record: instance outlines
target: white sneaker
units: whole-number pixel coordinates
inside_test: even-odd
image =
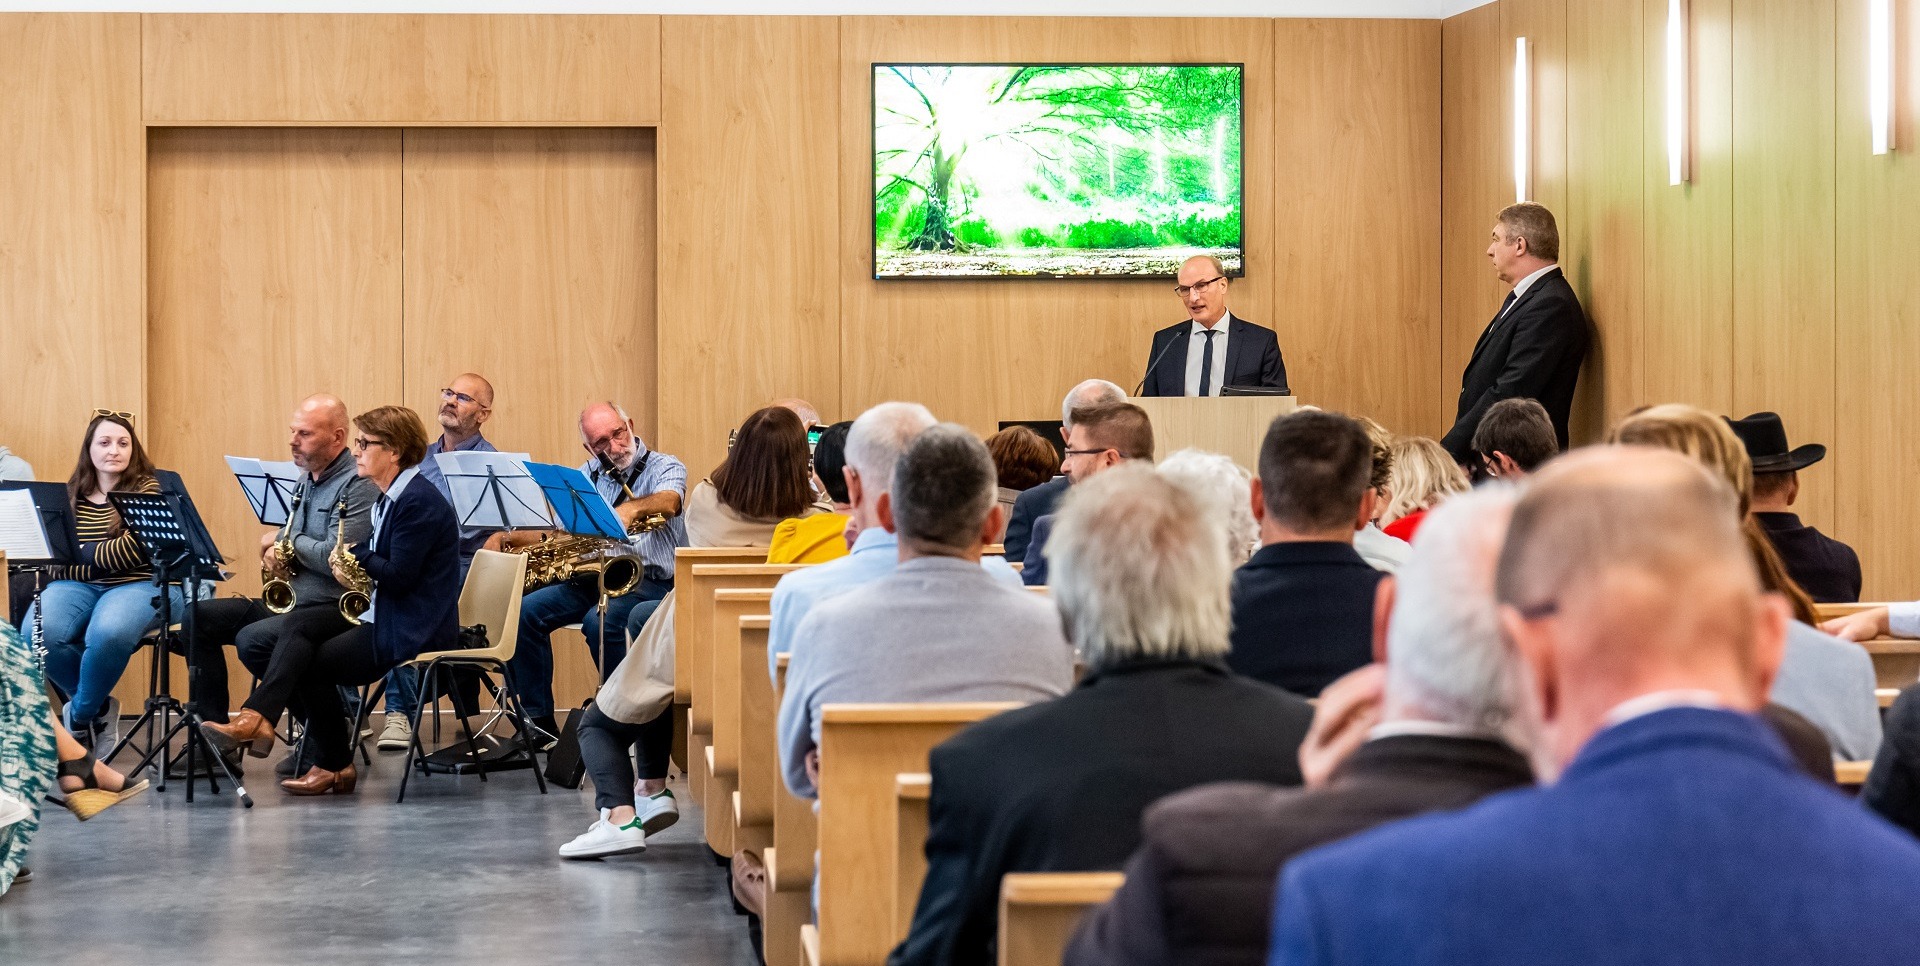
[[[660,792],[643,798],[636,794],[637,804],[637,820],[647,835],[656,835],[675,824],[679,817],[676,800],[670,790],[664,789]]]
[[[413,733],[409,722],[406,717],[396,714],[387,714],[377,745],[378,750],[389,751],[406,750],[410,745]]]
[[[594,859],[645,851],[645,833],[638,818],[626,825],[616,826],[604,819],[595,822],[587,831],[561,847],[558,851],[559,856],[566,859]]]

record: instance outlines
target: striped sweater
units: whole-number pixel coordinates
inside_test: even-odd
[[[63,579],[84,581],[104,586],[127,584],[150,580],[152,575],[145,552],[132,532],[120,527],[120,515],[110,502],[96,504],[83,498],[75,502],[76,531],[82,564],[64,568]],[[159,482],[150,478],[131,488],[135,493],[160,493]]]

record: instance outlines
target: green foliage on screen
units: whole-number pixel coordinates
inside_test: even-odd
[[[873,66],[875,275],[881,277],[1032,275],[1173,275],[1184,258],[1201,253],[1216,255],[1237,275],[1242,265],[1242,67],[1235,65],[881,65]]]

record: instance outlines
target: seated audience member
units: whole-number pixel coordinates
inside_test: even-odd
[[[0,481],[32,481],[36,479],[32,466],[24,459],[16,455],[6,446],[0,444]]]
[[[998,482],[998,501],[1008,519],[1021,493],[1052,480],[1060,468],[1059,455],[1051,444],[1028,426],[1013,426],[995,433],[985,442],[994,460]],[[995,543],[1004,537],[1004,532],[996,537]]]
[[[1003,540],[1007,560],[1024,561],[1033,524],[1040,518],[1052,514],[1070,483],[1063,469],[1059,475],[1022,493],[1015,503]],[[1078,408],[1127,401],[1125,389],[1106,380],[1090,379],[1080,383],[1067,393],[1062,402],[1063,440],[1071,429],[1073,411]]]
[[[1147,413],[1135,404],[1120,402],[1075,408],[1068,432],[1062,468],[1068,479],[1075,485],[1129,460],[1152,461],[1154,450],[1152,428]],[[1047,515],[1036,520],[1027,545],[1021,577],[1028,586],[1041,586],[1047,583],[1048,569],[1045,550],[1052,522]]]
[[[1384,575],[1366,563],[1352,546],[1356,529],[1371,516],[1376,496],[1369,482],[1372,453],[1366,434],[1355,420],[1335,413],[1308,410],[1275,419],[1262,444],[1259,476],[1253,483],[1250,505],[1259,523],[1262,548],[1232,575],[1232,647],[1225,659],[1233,671],[1311,698],[1330,682],[1372,661],[1372,619],[1376,588]]]
[[[984,445],[962,426],[944,423],[917,434],[897,462],[889,492],[879,500],[880,523],[898,537],[898,565],[893,571],[814,606],[795,631],[808,645],[792,657],[776,724],[786,785],[797,797],[815,798],[822,708],[834,703],[1036,701],[1062,695],[1072,683],[1073,659],[1054,607],[1048,601],[996,581],[979,567],[983,549],[1002,525],[992,461]]]
[[[1276,876],[1285,861],[1303,851],[1413,814],[1462,808],[1487,795],[1533,783],[1529,760],[1509,743],[1520,679],[1500,630],[1491,587],[1514,495],[1506,489],[1489,489],[1452,502],[1434,514],[1428,534],[1396,577],[1385,582],[1374,630],[1386,662],[1347,676],[1324,691],[1302,758],[1309,785],[1317,786],[1310,752],[1365,738],[1322,785],[1304,791],[1243,782],[1204,786],[1163,799],[1149,808],[1142,821],[1142,844],[1125,866],[1126,883],[1113,898],[1084,917],[1065,959],[1067,966],[1196,963],[1254,966],[1265,962]]]
[[[888,402],[869,409],[854,422],[848,436],[843,473],[851,505],[852,526],[859,534],[846,557],[784,575],[775,587],[770,606],[769,645],[769,676],[777,675],[778,655],[786,652],[794,662],[812,642],[795,634],[797,628],[817,603],[894,572],[900,561],[900,548],[894,532],[882,524],[880,507],[893,481],[896,462],[918,434],[936,424],[933,415],[918,403]],[[979,564],[991,576],[1014,589],[1021,586],[1019,575],[1000,557],[982,557]]]
[[[1826,734],[1835,752],[1849,761],[1873,758],[1883,734],[1874,693],[1876,678],[1871,659],[1863,650],[1819,632],[1813,604],[1787,573],[1778,557],[1749,512],[1753,476],[1745,448],[1724,419],[1697,407],[1672,404],[1644,408],[1624,418],[1610,433],[1610,441],[1679,451],[1699,462],[1730,485],[1737,496],[1740,523],[1763,589],[1784,596],[1794,619],[1788,624],[1785,656],[1771,693],[1771,700],[1806,717]]]
[[[1740,525],[1737,496],[1724,482],[1674,453],[1606,447],[1558,459],[1531,484],[1514,510],[1495,585],[1503,629],[1527,667],[1528,705],[1540,713],[1542,740],[1533,756],[1555,785],[1503,794],[1460,812],[1412,818],[1296,857],[1281,874],[1270,963],[1418,966],[1560,962],[1585,964],[1818,962],[1837,964],[1908,962],[1920,915],[1910,896],[1920,873],[1920,844],[1797,771],[1782,742],[1758,716],[1784,647],[1788,608],[1760,587]]]
[[[1362,426],[1370,442],[1372,457],[1369,486],[1374,495],[1373,516],[1356,529],[1353,541],[1354,550],[1371,566],[1386,573],[1394,573],[1410,553],[1410,547],[1405,540],[1383,533],[1376,520],[1390,499],[1392,460],[1391,442],[1394,436],[1370,417],[1350,417]]]
[[[689,547],[769,547],[778,525],[788,518],[802,518],[826,512],[827,506],[815,504],[811,490],[806,428],[791,409],[777,406],[757,410],[742,423],[724,461],[690,490],[683,516]]]
[[[846,441],[853,422],[845,420],[822,429],[811,456],[811,473],[813,489],[828,501],[832,511],[783,520],[775,528],[768,552],[767,563],[822,563],[845,556],[858,533],[852,526],[852,507],[844,474]]]
[[[1182,485],[1208,505],[1224,534],[1231,566],[1237,567],[1244,563],[1259,546],[1259,526],[1251,511],[1252,474],[1225,455],[1190,448],[1177,451],[1155,467],[1160,474]]]
[[[1454,494],[1465,492],[1471,487],[1467,477],[1436,440],[1420,436],[1396,436],[1391,446],[1392,474],[1387,504],[1380,517],[1385,523],[1383,529],[1388,535],[1411,542],[1429,511]]]
[[[1066,697],[998,715],[968,728],[932,750],[927,871],[908,937],[889,957],[890,966],[939,966],[993,962],[1001,877],[1010,872],[1117,870],[1138,843],[1141,812],[1168,794],[1206,783],[1237,780],[1296,786],[1301,781],[1297,753],[1311,719],[1311,708],[1296,696],[1232,674],[1222,663],[1228,643],[1228,556],[1200,501],[1184,488],[1143,466],[1125,466],[1073,487],[1052,535],[1053,597],[1062,624],[1088,670]]]
[[[1827,452],[1823,444],[1806,444],[1790,450],[1782,421],[1776,413],[1762,412],[1728,422],[1742,441],[1753,464],[1753,516],[1781,558],[1789,575],[1818,603],[1857,603],[1863,581],[1859,559],[1852,547],[1802,523],[1792,508],[1799,494],[1798,472],[1822,460]]]
[[[1531,473],[1559,453],[1559,445],[1551,419],[1543,406],[1531,398],[1502,399],[1489,407],[1474,432],[1471,444],[1476,462],[1466,468],[1475,481],[1491,478],[1514,480]]]
[[[1860,796],[1863,805],[1920,837],[1920,684],[1904,688],[1884,716],[1884,737]],[[1825,623],[1822,629],[1848,640],[1861,641],[1884,637],[1920,638],[1920,602],[1903,602],[1872,608]]]

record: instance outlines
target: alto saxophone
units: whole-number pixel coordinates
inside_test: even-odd
[[[329,555],[329,563],[343,579],[344,592],[338,600],[339,614],[352,625],[359,625],[361,616],[370,606],[371,580],[358,560],[347,548],[344,542],[344,519],[347,503],[344,494],[335,509],[336,522],[335,543]]]
[[[271,546],[271,552],[278,565],[278,571],[268,567],[262,567],[262,598],[265,607],[272,613],[281,614],[290,612],[296,604],[296,594],[290,583],[293,564],[296,558],[295,550],[290,537],[291,529],[305,493],[304,489],[296,492],[289,513],[288,518],[275,542]],[[285,573],[288,577],[281,577],[276,573]]]

